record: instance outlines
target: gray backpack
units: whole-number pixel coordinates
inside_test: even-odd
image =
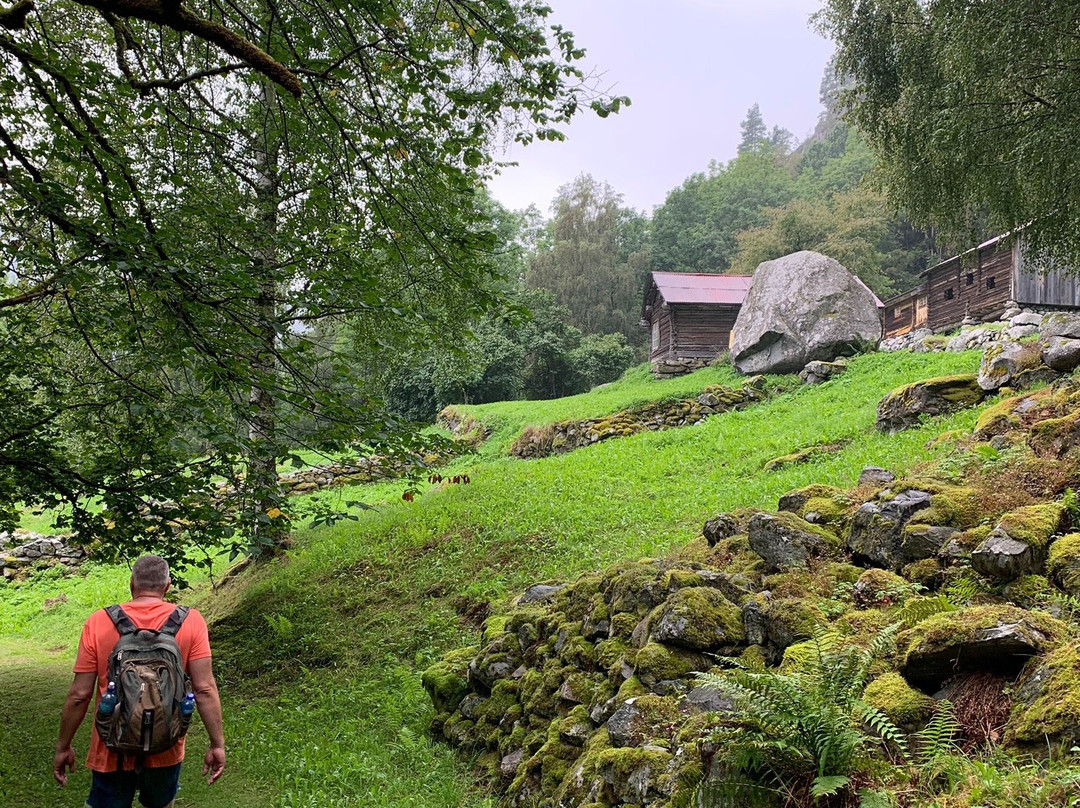
[[[96,712],[95,726],[106,747],[121,755],[136,755],[140,757],[159,753],[171,749],[186,733],[192,716],[181,714],[180,705],[192,686],[183,666],[180,649],[175,638],[189,611],[187,606],[177,606],[160,630],[138,629],[118,604],[105,609],[120,635],[109,658],[108,680],[116,684],[117,705],[111,716]]]

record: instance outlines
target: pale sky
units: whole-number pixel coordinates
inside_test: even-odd
[[[585,111],[566,130],[567,142],[536,142],[526,147],[514,146],[504,158],[521,164],[507,169],[490,185],[495,198],[513,210],[535,204],[546,215],[557,188],[584,172],[608,183],[624,197],[624,204],[649,212],[690,174],[705,170],[712,158],[724,163],[736,155],[740,124],[751,104],[759,103],[766,125],[788,128],[800,142],[812,132],[820,110],[819,85],[833,46],[809,27],[808,17],[821,7],[822,0],[549,0],[553,21],[575,32],[577,43],[587,50],[584,69],[603,73],[602,85],[614,94],[631,96],[632,106],[603,120]]]

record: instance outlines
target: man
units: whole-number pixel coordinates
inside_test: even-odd
[[[142,805],[148,808],[172,808],[179,786],[179,774],[184,754],[184,738],[167,751],[138,760],[127,756],[121,762],[117,755],[106,747],[95,727],[86,764],[94,777],[86,808],[131,808],[137,790]],[[54,777],[61,786],[67,786],[68,771],[75,769],[75,757],[71,742],[86,713],[96,687],[99,701],[107,688],[108,660],[120,634],[103,608],[91,615],[83,626],[74,671],[74,678],[63,707],[54,763]],[[191,680],[198,710],[209,736],[210,746],[205,755],[203,773],[209,783],[216,781],[224,771],[225,759],[221,704],[211,665],[211,653],[205,620],[195,609],[191,609],[176,635],[184,667]],[[171,586],[168,564],[159,556],[147,555],[137,560],[132,569],[130,588],[132,600],[121,607],[137,628],[161,629],[176,607],[163,599]]]

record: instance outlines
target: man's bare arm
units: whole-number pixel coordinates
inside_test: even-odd
[[[85,716],[97,683],[97,674],[92,672],[75,674],[62,710],[59,734],[54,759],[54,777],[61,786],[66,786],[68,778],[67,773],[75,768],[75,756],[71,744],[74,737]]]
[[[225,767],[225,756],[222,711],[218,689],[213,674],[211,657],[189,661],[188,670],[196,698],[196,704],[201,718],[209,736],[210,745],[204,759],[204,773],[208,783],[212,783],[220,777]]]

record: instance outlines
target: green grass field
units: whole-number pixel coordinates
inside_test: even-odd
[[[203,581],[186,597],[211,618],[216,668],[225,696],[230,765],[226,781],[209,791],[186,785],[183,806],[272,806],[276,808],[370,806],[483,808],[495,803],[469,779],[467,764],[425,734],[431,711],[418,672],[445,651],[474,640],[482,617],[533,581],[570,577],[620,561],[666,553],[695,538],[707,517],[741,506],[774,508],[781,493],[814,481],[850,487],[868,462],[899,472],[956,450],[946,441],[928,449],[930,440],[945,431],[971,428],[978,410],[965,411],[890,437],[873,430],[875,405],[892,388],[915,379],[975,370],[979,354],[896,354],[857,357],[846,375],[819,387],[796,386],[766,402],[683,429],[637,435],[539,461],[518,461],[500,455],[525,424],[605,414],[654,393],[683,398],[712,383],[733,383],[731,372],[718,367],[664,384],[638,376],[589,394],[553,402],[513,402],[466,409],[494,429],[492,446],[453,465],[471,476],[471,485],[435,485],[411,503],[401,501],[402,482],[350,489],[332,495],[376,504],[353,521],[296,532],[296,548],[285,558],[251,568],[213,591]],[[122,598],[126,571],[90,567],[74,576],[43,575],[28,584],[0,586],[0,703],[7,716],[29,701],[39,705],[14,734],[0,735],[0,805],[79,805],[74,787],[60,802],[48,771],[58,712],[81,622],[89,610]],[[843,443],[842,451],[773,473],[762,471],[771,458],[820,443]]]

